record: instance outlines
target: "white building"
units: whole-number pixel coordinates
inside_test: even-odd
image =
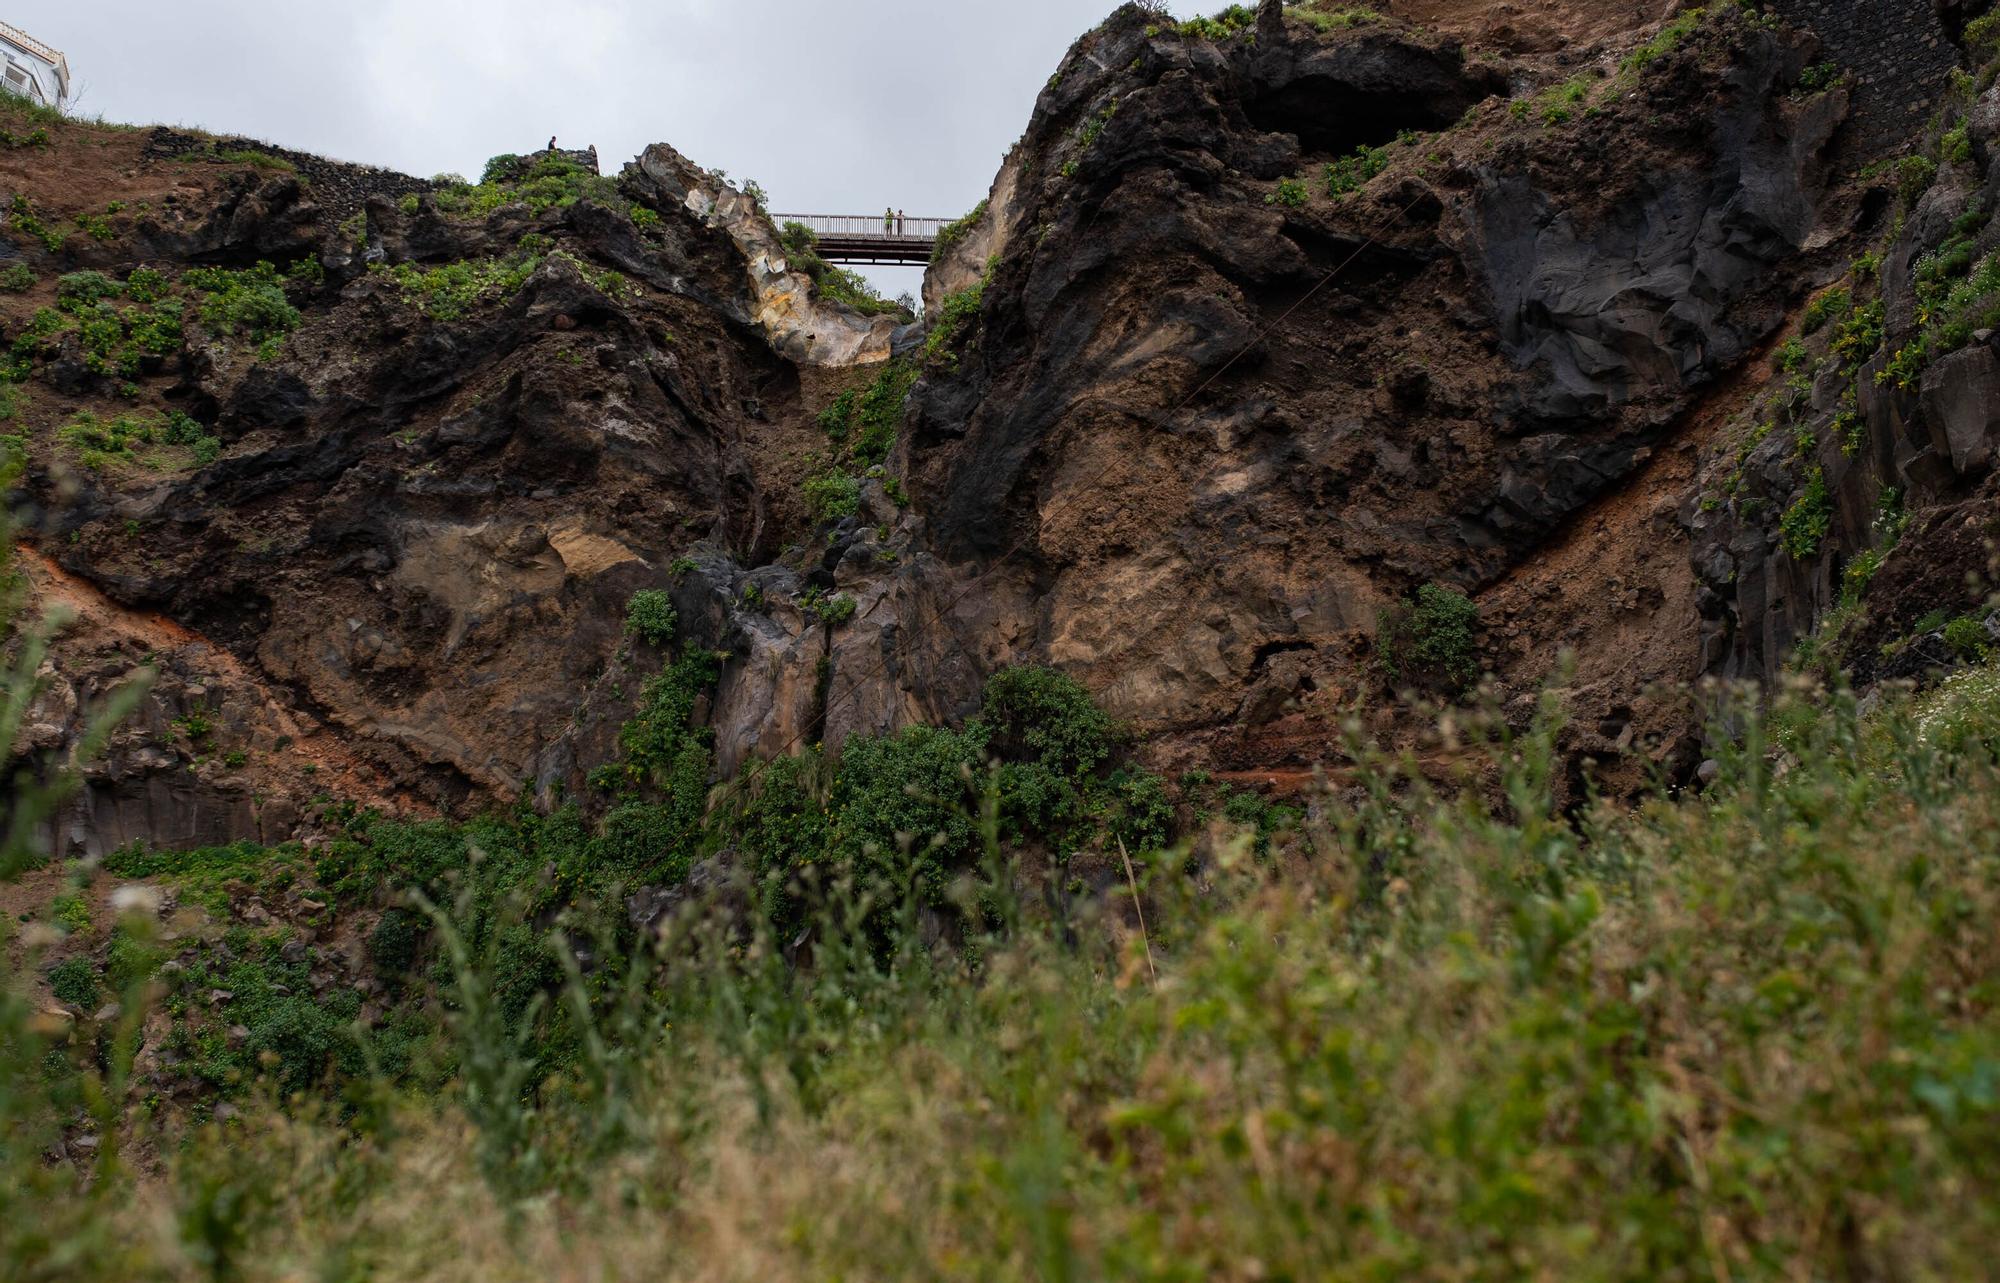
[[[43,105],[61,109],[69,96],[70,78],[66,60],[63,54],[43,44],[13,26],[0,21],[0,54],[4,54],[4,68],[0,68],[0,87]]]

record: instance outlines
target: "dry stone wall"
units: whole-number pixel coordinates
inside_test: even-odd
[[[313,199],[329,216],[333,224],[361,209],[371,197],[380,196],[393,200],[409,194],[433,191],[433,182],[389,169],[337,161],[243,137],[209,137],[163,127],[155,128],[143,153],[148,160],[171,160],[214,156],[235,151],[254,151],[283,160],[309,185]]]
[[[1932,0],[1768,0],[1766,8],[1797,26],[1812,30],[1826,46],[1826,56],[1849,74],[1854,89],[1853,141],[1868,153],[1895,147],[1916,136],[1960,58]]]

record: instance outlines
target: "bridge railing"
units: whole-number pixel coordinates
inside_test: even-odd
[[[886,223],[882,215],[838,215],[773,213],[770,218],[781,228],[787,222],[798,222],[810,228],[818,237],[858,238],[934,242],[941,230],[953,220],[934,218],[911,217],[891,220]]]

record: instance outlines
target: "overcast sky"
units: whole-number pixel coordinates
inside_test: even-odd
[[[912,216],[956,217],[984,197],[1002,155],[1024,129],[1035,97],[1069,45],[1115,7],[1115,0],[1008,0],[999,6],[962,0],[553,0],[11,0],[0,16],[68,55],[81,113],[118,121],[191,125],[427,176],[448,170],[476,178],[488,155],[539,148],[553,132],[565,147],[595,144],[608,174],[652,141],[667,141],[697,162],[762,182],[780,212],[867,213],[894,204]],[[894,292],[914,285],[916,273],[874,272]]]

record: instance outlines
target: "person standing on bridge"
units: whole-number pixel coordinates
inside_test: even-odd
[[[895,213],[892,207],[885,207],[884,220],[884,229],[885,235],[892,233],[894,229],[895,217]]]
[[[905,234],[905,216],[903,211],[899,209],[896,215],[896,233],[899,237]]]

